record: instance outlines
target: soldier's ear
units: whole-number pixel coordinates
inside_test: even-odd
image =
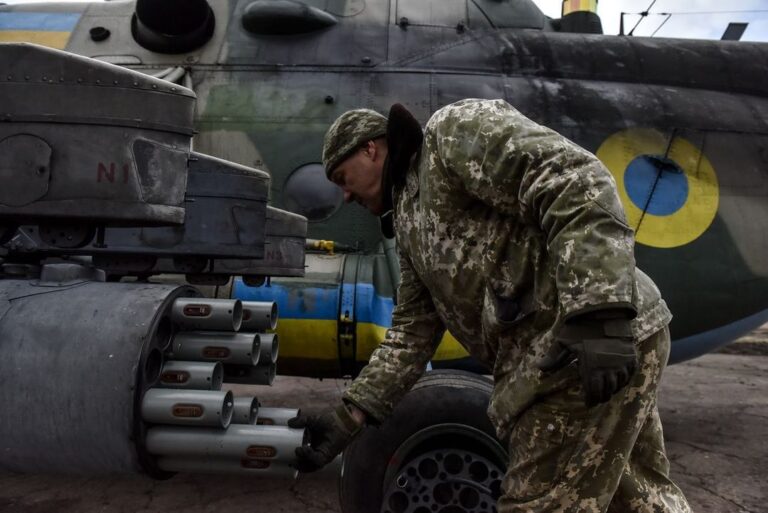
[[[374,141],[370,140],[363,144],[363,152],[372,160],[374,160],[378,150]]]

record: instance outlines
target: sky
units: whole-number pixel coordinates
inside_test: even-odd
[[[636,13],[646,10],[653,4],[650,13],[673,13],[669,20],[659,29],[666,16],[651,14],[643,20],[635,31],[636,36],[650,36],[657,30],[655,37],[678,37],[712,39],[720,39],[729,22],[746,22],[750,24],[741,40],[768,42],[768,0],[698,0],[632,0],[599,0],[598,8],[605,34],[618,34],[621,12]],[[546,15],[555,18],[560,17],[562,0],[533,0]],[[630,30],[641,17],[635,15],[625,15],[626,32]],[[28,2],[33,0],[0,0],[0,3],[19,3]],[[710,14],[717,11],[743,11],[718,14]],[[709,14],[684,14],[704,12]],[[59,0],[64,2],[73,0]]]
[[[654,4],[653,0],[599,0],[598,9],[605,34],[618,34],[621,12],[636,13],[644,11],[653,3],[650,13],[675,13],[658,31],[654,37],[679,37],[709,39],[720,39],[730,22],[748,22],[749,26],[742,37],[743,41],[768,41],[768,0],[729,0],[725,3],[721,0],[657,0]],[[635,31],[636,36],[649,36],[659,27],[667,16],[649,15],[641,23]],[[554,18],[560,17],[562,0],[533,0],[545,14]],[[626,15],[625,28],[627,33],[641,17],[636,15]],[[758,12],[727,13],[721,14],[682,14],[697,12],[712,12],[714,11],[764,11]]]

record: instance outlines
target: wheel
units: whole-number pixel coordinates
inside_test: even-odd
[[[10,241],[16,233],[17,227],[12,225],[0,225],[0,245],[4,244]]]
[[[427,373],[396,407],[391,417],[380,426],[365,429],[343,454],[340,488],[340,502],[343,513],[482,513],[494,511],[507,458],[505,451],[495,438],[495,432],[486,414],[492,387],[490,380],[469,372],[453,370],[438,370]]]

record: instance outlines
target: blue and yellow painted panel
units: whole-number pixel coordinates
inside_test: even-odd
[[[80,19],[81,13],[61,12],[0,12],[0,42],[25,42],[34,43],[58,49],[65,49],[69,41],[72,32]]]
[[[278,334],[280,338],[280,358],[302,358],[324,360],[338,360],[337,339],[338,308],[340,297],[340,288],[336,286],[315,285],[310,283],[286,285],[272,282],[269,286],[253,287],[246,286],[239,277],[234,284],[233,297],[246,301],[275,301],[278,305]]]
[[[716,173],[709,160],[696,145],[677,135],[670,142],[669,137],[653,129],[631,128],[614,134],[601,145],[596,154],[612,173],[630,225],[636,232],[636,242],[658,248],[674,248],[690,243],[702,235],[712,223],[717,213],[719,202],[719,188]]]
[[[245,301],[274,301],[278,303],[279,318],[277,331],[281,339],[280,352],[282,358],[303,358],[325,360],[338,360],[338,349],[337,340],[341,286],[315,285],[308,283],[303,284],[295,282],[288,284],[273,283],[269,286],[249,287],[243,284],[242,280],[236,279],[232,296]],[[373,285],[369,283],[357,283],[354,290],[357,349],[357,361],[367,361],[374,349],[384,340],[387,329],[391,326],[393,299],[377,294]],[[435,355],[434,360],[452,360],[466,357],[467,353],[451,335],[446,334]]]

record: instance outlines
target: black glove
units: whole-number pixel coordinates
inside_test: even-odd
[[[612,395],[627,385],[637,368],[637,357],[629,320],[618,311],[596,312],[572,319],[562,327],[549,353],[536,364],[542,372],[551,372],[561,369],[575,359],[578,361],[578,369],[583,385],[586,406],[590,407],[608,401]]]
[[[292,428],[306,428],[308,435],[308,444],[296,448],[296,469],[303,473],[312,472],[320,469],[329,463],[344,450],[358,432],[362,429],[362,425],[357,422],[343,403],[333,410],[329,410],[320,415],[300,415],[289,420],[287,425]]]

